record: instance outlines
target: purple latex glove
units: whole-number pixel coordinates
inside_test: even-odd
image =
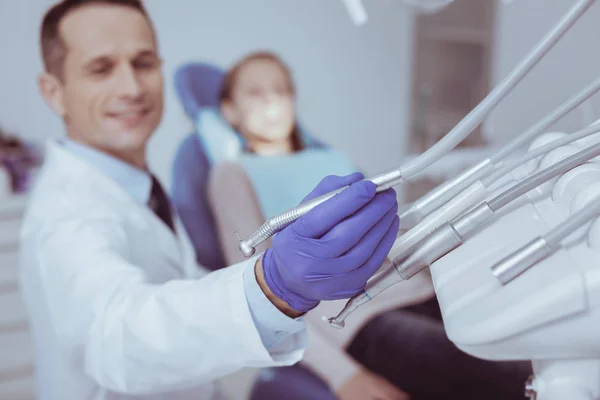
[[[364,289],[366,282],[381,266],[394,243],[399,226],[398,207],[395,193],[392,189],[376,194],[376,186],[371,181],[362,181],[363,175],[358,173],[343,177],[328,176],[305,198],[303,202],[350,184],[350,187],[316,207],[280,232],[274,237],[272,247],[266,251],[263,257],[263,269],[266,283],[274,294],[299,312],[305,312],[317,306],[320,301],[349,298]]]

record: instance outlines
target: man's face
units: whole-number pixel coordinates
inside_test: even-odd
[[[64,118],[69,136],[83,143],[136,164],[145,164],[145,145],[160,122],[163,109],[163,78],[153,28],[143,14],[133,8],[122,6],[97,4],[82,7],[67,15],[61,22],[60,31],[66,52],[63,68],[62,80],[46,76],[41,79],[42,90],[54,110]]]

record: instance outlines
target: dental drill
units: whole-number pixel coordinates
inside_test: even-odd
[[[409,279],[445,255],[463,244],[466,238],[474,233],[499,210],[533,189],[550,180],[600,155],[600,143],[587,148],[548,167],[506,190],[489,201],[483,203],[451,222],[447,222],[424,239],[410,247],[406,253],[399,255],[391,261],[387,259],[378,273],[368,282],[363,291],[350,299],[342,310],[336,317],[329,318],[323,317],[334,327],[342,329],[345,325],[345,318],[358,308],[393,285]],[[600,131],[600,124],[594,124],[596,132]],[[523,265],[508,260],[509,265]]]
[[[503,98],[511,92],[514,88],[528,73],[551,49],[575,23],[592,4],[594,0],[579,0],[549,33],[548,32],[526,57],[522,60],[504,80],[499,84],[444,137],[437,143],[414,160],[391,171],[386,172],[369,179],[377,185],[377,191],[381,192],[406,181],[432,164],[450,151],[470,134],[491,112]],[[311,200],[287,211],[280,215],[270,218],[246,241],[240,239],[239,248],[245,257],[251,257],[255,252],[256,247],[292,223],[315,207],[334,196],[346,188],[344,187]]]
[[[544,235],[536,238],[500,261],[492,267],[492,274],[499,280],[502,285],[506,285],[529,269],[561,248],[561,242],[569,235],[579,228],[596,218],[600,215],[600,200],[595,198],[591,205],[585,207],[574,214],[567,220],[563,224],[559,225]]]

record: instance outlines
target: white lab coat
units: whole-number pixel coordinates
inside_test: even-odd
[[[197,279],[202,274],[196,265],[193,250],[180,221],[176,220],[178,237],[146,206],[137,202],[109,178],[54,142],[50,142],[45,165],[40,174],[22,225],[20,279],[22,292],[32,329],[36,359],[36,380],[39,399],[220,399],[215,380],[244,367],[289,365],[301,360],[305,345],[305,331],[293,335],[269,352],[264,348],[248,307],[244,291],[242,272],[256,258]]]

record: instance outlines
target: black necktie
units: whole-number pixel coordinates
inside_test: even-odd
[[[154,175],[152,175],[152,185],[150,198],[149,202],[149,206],[160,219],[175,233],[175,230],[169,200],[161,185],[158,181]]]

